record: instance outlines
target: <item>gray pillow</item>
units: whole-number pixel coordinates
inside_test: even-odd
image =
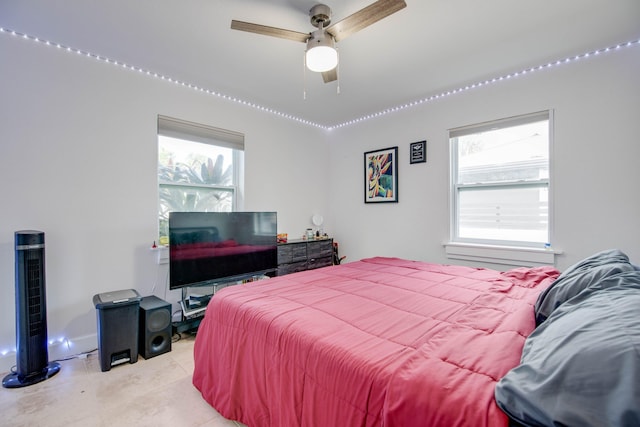
[[[498,383],[495,390],[496,403],[512,419],[526,426],[640,426],[640,272],[634,270],[609,276],[558,307],[542,325],[535,329],[525,342],[521,364],[507,373]]]
[[[555,309],[593,284],[605,278],[622,272],[635,270],[630,263],[627,255],[616,249],[600,252],[582,260],[567,269],[544,291],[539,295],[535,305],[536,324],[539,325],[547,319]]]

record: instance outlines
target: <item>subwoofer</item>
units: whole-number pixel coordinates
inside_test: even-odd
[[[16,368],[3,379],[2,386],[8,388],[15,388],[31,385],[44,380],[56,374],[61,366],[56,362],[48,363],[48,349],[47,326],[45,280],[45,247],[44,232],[32,230],[15,231],[15,297],[16,319]]]
[[[140,312],[139,319],[140,323],[139,336],[139,354],[146,359],[171,351],[172,328],[171,315],[171,304],[155,296],[142,297],[140,304]]]

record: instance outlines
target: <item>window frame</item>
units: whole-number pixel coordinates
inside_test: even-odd
[[[191,188],[227,192],[231,193],[231,211],[241,210],[243,206],[244,146],[244,134],[210,126],[166,116],[158,115],[157,121],[156,154],[156,164],[158,161],[160,136],[169,137],[186,141],[226,148],[232,149],[232,168],[233,174],[232,185],[204,184],[177,182],[162,180],[158,177],[157,191],[158,197],[158,235],[160,235],[160,224],[161,220],[160,213],[160,192],[162,188]]]
[[[447,258],[503,264],[530,266],[554,264],[554,254],[561,252],[552,249],[551,244],[553,240],[553,161],[554,119],[553,109],[495,120],[457,128],[449,129],[450,167],[450,223],[449,241],[445,245]],[[482,183],[462,184],[458,182],[458,147],[456,138],[499,128],[506,128],[536,122],[542,120],[547,120],[549,133],[548,148],[548,162],[549,174],[547,178],[541,178],[534,180],[519,180],[490,183]],[[459,210],[460,204],[459,197],[461,192],[483,189],[504,189],[507,188],[547,188],[547,242],[542,243],[536,242],[517,241],[463,237],[459,237]]]

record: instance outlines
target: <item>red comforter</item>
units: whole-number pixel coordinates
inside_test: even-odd
[[[198,332],[194,348],[195,364],[193,382],[205,399],[225,417],[243,422],[251,427],[383,426],[387,427],[434,426],[506,426],[509,422],[494,402],[494,386],[499,379],[519,363],[524,341],[535,327],[533,309],[537,295],[557,277],[559,272],[551,267],[521,268],[505,272],[457,266],[448,266],[391,258],[372,258],[356,262],[283,276],[273,279],[224,288],[211,300]]]

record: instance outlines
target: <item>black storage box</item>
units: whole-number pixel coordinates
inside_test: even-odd
[[[138,354],[139,308],[141,297],[137,291],[130,289],[97,294],[92,298],[97,311],[98,339],[98,348],[101,370],[108,371],[114,366],[126,362],[133,363],[137,362]]]

